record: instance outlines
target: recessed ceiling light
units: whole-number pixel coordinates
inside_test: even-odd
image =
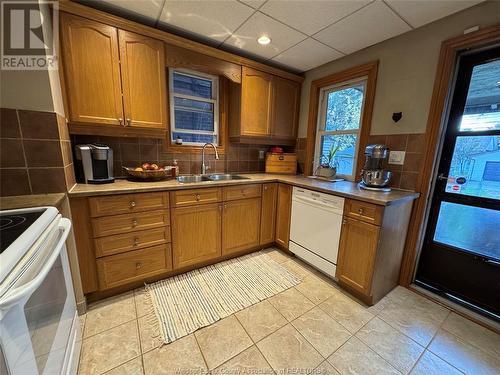
[[[258,43],[262,45],[266,45],[270,43],[271,41],[271,40],[268,36],[264,35],[262,36],[261,36],[257,39]]]

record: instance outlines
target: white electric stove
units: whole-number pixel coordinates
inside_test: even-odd
[[[65,243],[72,224],[68,219],[62,218],[57,209],[53,207],[39,207],[0,212],[0,373],[9,375],[76,374],[80,347],[78,318],[71,276]]]

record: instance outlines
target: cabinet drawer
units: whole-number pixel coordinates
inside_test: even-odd
[[[214,203],[222,201],[222,193],[220,188],[203,188],[201,189],[192,189],[175,191],[170,193],[171,195],[172,206],[177,207],[193,205],[208,203]]]
[[[104,290],[131,282],[138,281],[172,269],[171,255],[171,248],[170,244],[166,244],[120,254],[101,258],[97,260],[99,284],[100,290]]]
[[[380,225],[382,220],[383,206],[372,204],[365,202],[350,199],[346,201],[344,209],[344,214],[350,217],[355,218],[376,225]]]
[[[160,245],[166,243],[171,242],[171,236],[170,227],[168,226],[144,231],[134,232],[98,238],[94,240],[96,256],[97,258],[125,252],[151,246]]]
[[[166,226],[170,224],[169,215],[169,211],[163,210],[156,210],[154,211],[142,212],[138,213],[101,217],[92,219],[92,226],[94,237],[99,237],[123,233],[140,230],[144,230],[159,227]]]
[[[248,184],[244,185],[232,186],[223,188],[223,200],[226,201],[241,199],[248,198],[261,197],[261,184]]]
[[[97,197],[89,198],[89,203],[91,215],[93,217],[121,214],[133,212],[137,212],[165,208],[169,207],[168,193],[164,192],[159,192],[157,193],[149,193],[127,194]]]

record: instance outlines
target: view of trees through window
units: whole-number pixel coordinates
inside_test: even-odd
[[[338,175],[351,176],[354,174],[354,167],[356,156],[356,147],[360,129],[364,95],[365,88],[364,83],[357,83],[348,87],[340,89],[335,89],[326,93],[325,113],[324,122],[320,127],[318,134],[321,138],[320,143],[319,164],[337,168]]]

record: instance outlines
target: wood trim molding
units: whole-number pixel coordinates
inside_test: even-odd
[[[443,128],[444,115],[449,99],[450,90],[458,54],[462,51],[500,42],[500,25],[491,27],[444,41],[441,46],[431,103],[426,130],[424,155],[425,159],[420,171],[417,183],[417,191],[421,193],[420,197],[416,200],[412,214],[401,269],[399,283],[407,288],[412,282],[421,244],[423,228],[428,199],[430,198],[431,180],[434,170],[439,141]]]
[[[228,52],[197,42],[148,26],[132,21],[67,0],[59,1],[59,10],[68,13],[98,21],[121,29],[161,40],[169,44],[180,47],[233,63],[250,67],[300,83],[304,80],[303,76],[291,73],[287,71],[277,68]]]
[[[367,82],[365,101],[359,144],[359,151],[365,148],[370,134],[371,122],[375,95],[378,66],[378,60],[338,72],[311,82],[310,92],[308,122],[305,164],[304,171],[305,176],[312,174],[316,134],[318,117],[318,110],[320,90],[325,87],[335,84],[366,76],[368,77]],[[363,162],[362,158],[358,157],[356,169],[356,177],[361,169]]]

